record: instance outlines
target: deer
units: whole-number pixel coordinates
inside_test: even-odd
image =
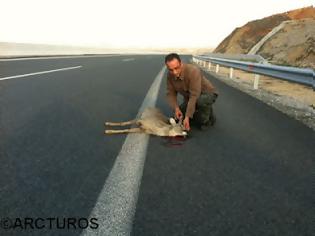
[[[186,137],[188,133],[184,129],[181,118],[177,124],[174,118],[168,118],[157,108],[149,107],[144,109],[144,110],[141,114],[137,120],[137,118],[129,121],[123,122],[105,122],[105,126],[118,126],[137,125],[138,127],[131,128],[118,130],[111,130],[109,129],[105,130],[105,134],[111,134],[134,133],[144,133],[158,136],[171,137],[181,136]]]

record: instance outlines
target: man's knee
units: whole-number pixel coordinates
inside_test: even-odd
[[[196,110],[197,110],[196,114],[195,119],[198,123],[203,124],[207,123],[213,116],[213,110],[212,106],[215,101],[217,97],[217,94],[211,93],[204,93],[206,94],[201,94],[201,95],[197,101],[197,105]]]
[[[216,100],[218,96],[218,94],[214,93],[203,93],[203,95],[202,93],[197,101],[197,105],[202,106],[209,106],[213,104]]]
[[[217,99],[218,98],[218,94],[216,93],[210,93],[209,95],[210,97],[211,102],[212,100],[212,104],[215,103],[215,102]]]
[[[196,108],[199,110],[205,110],[209,109],[209,106],[210,108],[214,101],[215,100],[211,97],[213,96],[209,94],[201,94],[199,98],[197,99]]]

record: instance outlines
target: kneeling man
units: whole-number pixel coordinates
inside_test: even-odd
[[[176,119],[184,118],[183,123],[186,130],[190,131],[190,122],[194,122],[202,129],[204,129],[215,124],[216,118],[213,111],[212,105],[215,101],[218,95],[214,87],[209,80],[206,79],[199,68],[193,64],[183,63],[179,55],[175,53],[170,53],[165,58],[165,63],[168,69],[167,80],[167,98],[170,105],[174,110]],[[184,102],[179,106],[177,102],[177,94],[179,93],[184,97]],[[184,113],[186,117],[182,117]]]

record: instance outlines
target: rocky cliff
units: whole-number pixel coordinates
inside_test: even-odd
[[[235,29],[229,36],[224,39],[214,51],[215,53],[246,54],[267,35],[277,27],[283,23],[283,27],[278,30],[270,37],[265,41],[256,53],[264,57],[273,63],[278,64],[315,68],[314,62],[315,56],[315,8],[311,6],[304,8],[298,9],[279,14],[274,15],[249,22],[243,26]]]

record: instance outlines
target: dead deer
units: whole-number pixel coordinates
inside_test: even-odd
[[[167,136],[171,137],[180,136],[186,136],[188,132],[184,131],[181,119],[177,124],[174,118],[169,119],[165,116],[162,113],[159,109],[150,107],[151,108],[146,108],[140,116],[140,118],[124,122],[105,122],[105,125],[110,126],[123,126],[135,124],[140,127],[118,130],[105,130],[105,134],[111,134],[132,133],[145,133],[160,136]]]

